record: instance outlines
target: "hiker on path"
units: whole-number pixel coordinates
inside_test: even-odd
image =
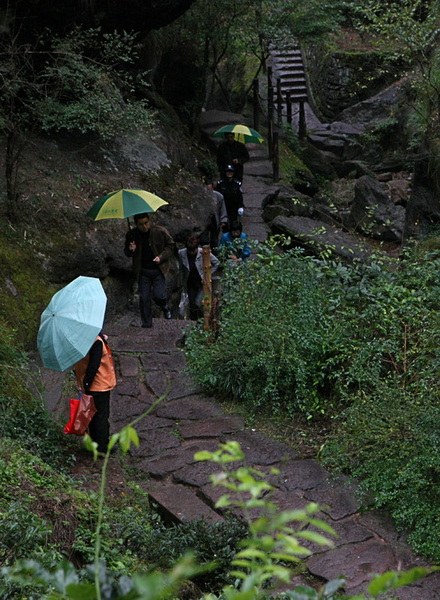
[[[169,268],[169,260],[174,252],[174,241],[167,229],[157,225],[151,225],[149,213],[134,214],[135,227],[126,234],[124,250],[125,254],[133,259],[133,270],[139,286],[140,311],[142,327],[151,329],[153,322],[152,300],[162,309],[165,319],[171,319],[171,314],[166,293],[166,278]]]
[[[229,232],[223,234],[220,240],[219,248],[224,251],[230,264],[245,263],[250,254],[251,250],[247,243],[248,236],[242,230],[242,223],[238,220],[231,223]]]
[[[249,159],[249,154],[246,145],[236,140],[233,133],[227,132],[229,133],[225,133],[225,141],[220,144],[217,150],[217,163],[220,173],[220,179],[226,176],[226,167],[231,164],[234,166],[236,179],[241,183],[243,180],[243,166]]]
[[[244,211],[243,195],[240,182],[235,177],[235,170],[233,165],[226,165],[226,176],[218,181],[215,189],[223,195],[227,212],[229,224],[237,220],[239,215],[243,215]]]
[[[213,251],[217,248],[219,241],[220,233],[227,229],[228,217],[224,197],[222,193],[214,189],[214,183],[211,179],[205,181],[206,187],[212,194],[214,198],[215,210],[212,220],[208,228],[209,234],[209,245]]]
[[[112,353],[107,341],[109,337],[101,332],[97,337],[86,356],[74,365],[77,384],[83,393],[88,394],[92,396],[97,410],[89,425],[89,434],[93,441],[97,443],[98,452],[106,453],[109,440],[109,427],[110,393],[116,386],[116,377]]]
[[[203,299],[203,276],[204,278],[202,249],[199,245],[199,238],[196,236],[189,236],[186,241],[186,246],[178,252],[180,270],[183,287],[188,295],[189,309],[189,315],[191,320],[196,320],[203,317],[202,303]],[[210,253],[211,275],[216,272],[219,266],[219,261],[212,252]]]

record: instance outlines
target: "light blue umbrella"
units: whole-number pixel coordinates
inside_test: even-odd
[[[59,371],[63,371],[72,366],[87,354],[102,328],[106,307],[107,299],[99,278],[80,276],[55,294],[41,316],[40,326],[37,339],[39,352],[45,367]]]

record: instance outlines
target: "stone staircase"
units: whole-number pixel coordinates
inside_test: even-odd
[[[287,42],[283,40],[275,41],[270,48],[270,55],[266,65],[272,69],[272,83],[274,91],[274,99],[275,115],[281,106],[281,112],[279,122],[287,122],[290,120],[292,127],[298,128],[299,121],[300,103],[303,103],[307,125],[314,127],[319,124],[319,120],[314,113],[308,102],[309,97],[304,63],[300,46],[297,42]],[[291,116],[290,118],[288,107],[288,101],[290,101],[291,107]]]
[[[284,107],[288,98],[293,102],[306,101],[308,96],[305,72],[301,50],[298,44],[294,43],[286,47],[285,45],[278,47],[274,45],[271,49],[269,63],[272,68],[273,80],[274,85],[279,78],[280,82],[280,89]]]

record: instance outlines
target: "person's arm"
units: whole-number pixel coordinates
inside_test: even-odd
[[[174,253],[175,244],[173,238],[165,228],[161,228],[159,232],[160,240],[160,245],[163,249],[161,250],[156,258],[160,258],[158,262],[162,263],[167,261]]]
[[[124,254],[129,257],[133,257],[134,253],[135,255],[136,248],[134,249],[130,248],[130,243],[135,242],[133,229],[127,232],[125,239],[124,250]]]
[[[220,262],[216,256],[211,253],[210,252],[211,266],[211,275],[213,275],[217,270],[219,268]]]
[[[96,374],[99,368],[101,362],[103,351],[103,342],[100,340],[96,340],[92,346],[89,352],[89,360],[85,375],[84,374],[83,386],[85,393],[89,393],[91,387]]]
[[[238,185],[237,198],[238,203],[237,206],[239,208],[244,208],[244,203],[242,190],[240,185]]]
[[[247,243],[247,235],[244,233],[241,234],[242,238],[242,243],[243,245],[241,251],[241,255],[242,259],[245,259],[249,257],[251,253],[251,249]]]
[[[220,225],[227,224],[228,220],[228,217],[225,203],[223,195],[221,194],[220,208],[219,213],[219,221]]]

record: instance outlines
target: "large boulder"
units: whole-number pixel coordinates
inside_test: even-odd
[[[403,99],[405,88],[408,82],[408,78],[404,78],[394,83],[381,92],[342,111],[338,116],[338,121],[352,126],[359,133],[366,131],[375,123],[380,123],[394,116],[395,109]]]
[[[390,197],[382,185],[376,178],[365,175],[358,179],[355,186],[355,195],[350,217],[354,228],[366,235],[375,239],[382,241],[400,242],[403,237],[405,218],[405,210],[403,206],[394,204]]]
[[[429,164],[429,157],[416,162],[415,166],[411,193],[407,206],[405,228],[405,238],[416,237],[428,233],[434,225],[440,224],[440,196],[436,189],[436,184],[434,180],[435,175]]]
[[[270,222],[278,216],[284,216],[288,217],[293,216],[312,216],[312,206],[310,197],[297,191],[292,186],[280,185],[274,192],[267,195],[262,202],[263,218],[265,222]]]
[[[271,223],[273,234],[283,234],[290,237],[292,241],[292,245],[304,248],[309,252],[313,254],[319,255],[323,253],[332,255],[344,261],[351,262],[356,259],[363,261],[367,261],[371,253],[371,248],[351,235],[331,226],[324,222],[305,217],[290,217],[278,216]]]

